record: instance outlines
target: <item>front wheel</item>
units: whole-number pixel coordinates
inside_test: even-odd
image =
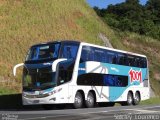
[[[86,99],[85,104],[87,108],[91,108],[95,106],[95,99],[93,93],[89,92],[88,96],[87,97],[87,101]]]
[[[75,109],[80,108],[82,108],[83,104],[83,98],[81,93],[79,92],[77,92],[75,96],[75,98],[73,106]]]

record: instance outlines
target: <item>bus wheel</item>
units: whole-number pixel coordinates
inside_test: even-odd
[[[83,98],[81,93],[79,92],[77,92],[75,96],[75,98],[73,106],[75,109],[80,108],[82,108],[83,104]]]
[[[140,101],[140,94],[137,92],[136,91],[133,103],[133,105],[138,105]]]
[[[133,96],[131,92],[129,92],[127,96],[127,99],[126,104],[128,105],[132,105],[133,103]]]
[[[92,92],[89,92],[87,97],[87,101],[86,99],[85,104],[87,108],[91,108],[95,106],[95,100],[94,96]]]
[[[128,92],[127,99],[127,101],[123,102],[121,102],[121,104],[122,106],[131,105],[133,104],[133,96],[131,92]]]

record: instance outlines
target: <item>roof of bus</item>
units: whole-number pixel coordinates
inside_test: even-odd
[[[140,54],[127,51],[116,49],[103,46],[101,46],[93,44],[82,42],[80,43],[83,45],[87,45],[100,48],[114,51],[128,54],[133,55],[139,56],[142,57],[147,57],[144,55]]]

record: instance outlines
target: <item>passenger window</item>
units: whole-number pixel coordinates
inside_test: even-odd
[[[83,46],[80,60],[80,63],[88,61],[94,61],[95,58],[94,53],[94,49],[92,47],[88,46]]]
[[[142,58],[141,57],[140,64],[141,69],[142,68],[146,68],[147,67],[147,63],[146,59]]]
[[[62,58],[73,59],[75,59],[77,54],[78,49],[78,45],[74,44],[64,44],[62,52]]]
[[[117,61],[119,65],[125,65],[125,60],[126,62],[125,56],[123,54],[119,54],[118,57]]]
[[[108,63],[115,64],[116,64],[116,54],[115,56],[114,52],[108,52],[107,56],[108,62]]]
[[[128,66],[134,66],[134,57],[132,56],[128,56]]]
[[[147,68],[147,61],[148,60],[144,59],[144,66],[142,67]]]
[[[82,49],[80,61],[80,63],[85,62],[89,60],[89,52],[90,52],[89,48],[88,48],[84,46]]]
[[[100,62],[105,62],[105,54],[103,50],[101,49],[97,49],[96,47],[94,52],[95,58],[94,56],[95,59],[93,60]]]

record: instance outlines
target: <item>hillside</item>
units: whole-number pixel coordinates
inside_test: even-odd
[[[145,54],[149,57],[151,76],[151,83],[152,87],[157,94],[160,94],[159,81],[160,75],[159,71],[160,65],[160,52],[160,41],[143,36],[132,33],[115,32],[98,17],[94,10],[90,8],[87,4],[85,0],[44,0],[6,0],[0,0],[0,63],[0,83],[1,87],[0,90],[0,94],[5,94],[10,93],[21,92],[21,73],[19,69],[18,73],[18,77],[14,78],[12,74],[12,69],[14,65],[18,63],[23,62],[26,53],[29,47],[34,44],[37,43],[48,41],[67,39],[77,40],[97,44],[103,45],[102,40],[98,37],[99,33],[102,33],[109,38],[114,48],[122,49],[140,53]]]
[[[69,0],[45,0],[47,1],[41,0],[0,0],[0,59],[0,85],[4,87],[0,88],[1,93],[16,92],[20,92],[21,77],[20,70],[18,71],[19,73],[18,77],[14,78],[12,74],[12,69],[15,64],[23,62],[27,51],[30,46],[37,43],[48,41],[68,39],[84,41],[97,44],[104,44],[98,37],[98,33],[103,33],[107,35],[110,39],[114,38],[113,31],[106,25],[101,21],[94,11],[87,4],[84,0],[77,1]],[[4,88],[7,86],[7,89]]]

